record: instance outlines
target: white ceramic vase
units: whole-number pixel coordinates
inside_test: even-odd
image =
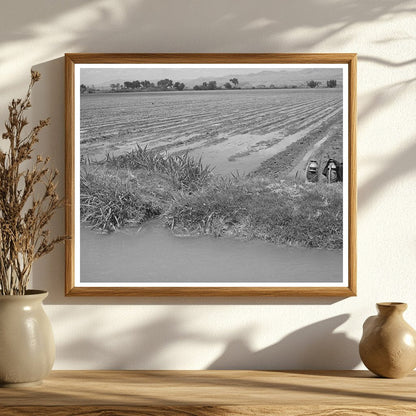
[[[42,301],[47,297],[48,293],[44,291],[34,290],[28,290],[25,295],[10,295],[0,296],[0,386],[5,387],[21,386],[39,384],[49,373],[52,368],[55,358],[55,346],[51,324],[43,308]]]

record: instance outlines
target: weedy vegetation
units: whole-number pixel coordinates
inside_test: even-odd
[[[166,208],[167,201],[171,199],[171,194],[176,189],[165,175],[140,169],[136,170],[110,167],[102,164],[90,164],[82,167],[80,181],[81,220],[93,226],[94,230],[113,231],[124,226],[133,225],[139,225],[152,218],[159,216]]]
[[[203,165],[202,161],[193,159],[188,153],[178,154],[159,153],[137,146],[134,150],[122,156],[109,156],[103,161],[85,163],[82,168],[81,181],[81,220],[98,229],[109,231],[128,225],[139,225],[152,218],[160,218],[174,233],[184,235],[211,235],[217,237],[231,237],[241,239],[260,239],[278,244],[336,249],[342,248],[342,184],[307,184],[294,180],[278,180],[264,176],[248,176],[236,174],[228,177],[215,175],[210,167]]]
[[[164,217],[166,224],[172,228],[179,229],[192,234],[203,234],[234,237],[242,239],[259,239],[279,244],[309,247],[323,247],[333,249],[342,248],[342,190],[340,184],[326,185],[305,184],[287,180],[276,183],[264,178],[216,178],[205,187],[194,193],[182,194],[174,199]]]
[[[173,185],[178,189],[196,189],[204,184],[209,177],[212,170],[209,166],[204,166],[200,157],[197,161],[188,154],[188,151],[181,154],[168,154],[167,152],[161,153],[149,150],[145,147],[143,148],[136,144],[136,148],[126,154],[116,157],[107,155],[107,165],[119,168],[124,168],[136,170],[143,169],[152,172],[156,172],[167,175],[171,180]]]

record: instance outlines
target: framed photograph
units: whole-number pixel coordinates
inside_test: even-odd
[[[356,54],[66,54],[66,232],[71,237],[66,243],[66,295],[96,296],[356,296]]]

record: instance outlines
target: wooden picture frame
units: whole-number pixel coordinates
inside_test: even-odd
[[[66,296],[331,296],[344,297],[356,295],[356,54],[65,54],[66,110],[66,234],[71,237],[66,243]],[[163,260],[172,252],[181,253],[180,243],[203,241],[212,245],[229,240],[229,234],[252,238],[255,246],[264,229],[271,230],[264,238],[279,242],[280,234],[260,223],[259,230],[244,228],[237,220],[206,213],[198,223],[181,217],[178,225],[176,212],[191,210],[205,197],[208,204],[217,197],[213,190],[221,186],[212,183],[214,175],[216,181],[231,184],[218,198],[236,193],[240,198],[242,222],[247,221],[244,194],[256,201],[252,194],[257,192],[259,202],[269,198],[273,207],[278,193],[289,204],[292,197],[313,198],[314,193],[330,194],[329,212],[327,220],[335,211],[331,204],[337,203],[336,235],[311,230],[312,225],[297,237],[308,245],[315,245],[306,238],[319,238],[325,247],[341,245],[343,249],[312,251],[336,259],[337,273],[322,280],[319,271],[327,268],[327,261],[317,260],[315,280],[307,281],[308,264],[297,274],[296,269],[310,251],[302,249],[301,261],[289,260],[286,272],[295,274],[297,281],[288,281],[279,267],[268,264],[263,255],[245,254],[245,243],[232,239],[238,247],[229,255],[223,246],[217,257],[231,260],[217,260],[216,254],[206,263],[188,265],[193,256],[181,260],[180,266],[172,266]],[[104,249],[109,237],[100,234],[87,243],[81,242],[81,224],[87,220],[111,230],[118,226],[120,219],[109,225],[103,213],[107,206],[100,198],[106,193],[120,199],[117,209],[130,209],[131,195],[141,196],[143,181],[150,181],[146,190],[149,200],[138,207],[133,220],[126,214],[126,222],[153,215],[164,220],[174,230],[185,230],[193,236],[181,239],[172,236],[168,248],[158,243],[152,248],[148,244],[142,257],[151,257],[154,264],[133,276],[132,270],[141,267],[140,250],[133,251],[132,245],[140,235],[110,233],[116,240]],[[191,190],[180,182],[170,203],[165,195],[154,203],[154,195],[168,189],[167,168],[156,168],[156,164],[179,163],[178,155],[182,162],[198,170],[198,184]],[[261,174],[270,176],[258,178],[249,171],[219,174],[215,171],[223,162],[204,172],[209,179],[201,177],[208,160],[241,161],[240,168],[255,154]],[[275,155],[280,157],[277,170],[288,164],[285,176],[270,170],[271,156],[278,143],[290,136],[300,145],[293,152],[288,141]],[[325,139],[343,159],[329,166],[329,144],[324,150]],[[189,274],[186,280],[167,281],[175,267]],[[309,224],[317,224],[322,213],[319,205],[307,218]],[[227,281],[239,266],[241,281]],[[307,158],[320,153],[317,176],[313,161]],[[277,272],[266,282],[263,274],[268,268]],[[302,207],[311,207],[307,199],[302,199],[302,204],[294,206],[294,212]],[[219,233],[220,237],[195,237],[202,233]],[[88,253],[95,250],[102,256],[93,261]],[[342,179],[341,162],[345,162],[343,183],[330,183]],[[327,178],[320,174],[326,159]],[[190,281],[200,273],[206,281]],[[294,234],[298,223],[285,231]],[[297,258],[297,248],[286,249]],[[190,126],[182,138],[179,129]],[[143,169],[143,158],[152,159]],[[146,168],[146,178],[137,175]],[[194,158],[184,162],[185,154]],[[133,243],[124,246],[124,238]],[[123,267],[131,271],[123,276]],[[143,275],[150,276],[147,281],[141,280]],[[262,214],[267,220],[274,215]],[[232,257],[241,249],[240,257]],[[123,246],[121,255],[115,252]],[[233,150],[241,142],[244,146]],[[184,204],[175,210],[175,204]]]

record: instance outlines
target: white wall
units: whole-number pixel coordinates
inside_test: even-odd
[[[410,303],[406,319],[416,328],[416,223],[414,214],[416,205],[416,121],[415,114],[416,52],[415,44],[416,12],[414,1],[390,0],[259,0],[255,1],[207,0],[66,0],[16,0],[1,3],[0,26],[0,120],[5,120],[8,100],[24,95],[31,66],[42,72],[42,80],[36,87],[33,102],[33,119],[52,117],[53,125],[43,132],[39,149],[44,154],[49,154],[60,171],[64,173],[64,76],[63,53],[68,52],[358,52],[358,67],[358,297],[346,299],[301,298],[253,299],[216,299],[194,298],[170,299],[64,298],[64,246],[37,262],[33,286],[50,291],[45,307],[53,323],[57,346],[55,369],[117,369],[294,368],[348,369],[361,367],[357,349],[363,320],[375,311],[376,301],[402,301]],[[59,234],[64,231],[63,211],[54,218],[54,228]]]

